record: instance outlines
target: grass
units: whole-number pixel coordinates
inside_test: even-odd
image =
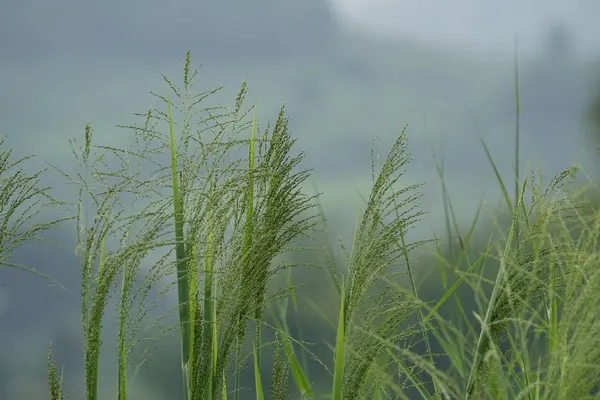
[[[311,171],[301,168],[303,153],[296,152],[283,107],[274,124],[261,129],[253,107],[245,108],[246,84],[242,86],[232,109],[203,106],[213,91],[193,93],[198,71],[191,69],[190,53],[186,54],[182,88],[164,76],[170,95],[153,94],[163,101],[166,109],[141,114],[142,124],[122,127],[132,132],[139,147],[135,150],[93,145],[91,126],[86,126],[84,146],[74,153],[80,169],[74,175],[59,171],[80,187],[75,218],[78,230],[77,252],[81,261],[81,305],[85,366],[85,399],[97,400],[100,384],[98,375],[103,333],[102,320],[113,297],[118,323],[117,350],[117,399],[126,400],[130,394],[127,386],[146,358],[133,365],[132,353],[141,343],[139,332],[166,293],[176,290],[182,388],[186,400],[240,399],[245,356],[251,355],[255,398],[288,399],[293,393],[301,398],[366,399],[413,398],[434,399],[579,399],[599,397],[600,337],[599,253],[600,212],[589,199],[590,187],[574,190],[574,169],[565,170],[544,187],[533,172],[523,177],[519,173],[518,76],[516,80],[515,193],[509,196],[506,182],[498,172],[491,151],[482,143],[506,201],[509,224],[499,221],[488,229],[488,238],[476,233],[480,208],[467,233],[460,230],[444,182],[442,162],[438,163],[446,219],[446,236],[460,239],[446,249],[441,240],[408,242],[407,234],[425,213],[418,208],[420,185],[401,186],[410,158],[405,127],[380,165],[372,164],[373,186],[357,216],[352,245],[339,244],[345,259],[338,261],[327,243],[321,272],[331,278],[331,292],[339,302],[331,360],[318,360],[331,377],[330,389],[320,394],[312,385],[304,356],[311,351],[288,329],[290,299],[296,315],[299,305],[313,306],[318,317],[320,306],[297,298],[290,265],[280,262],[281,254],[301,250],[296,244],[300,237],[310,238],[326,220],[318,196],[308,196],[304,190]],[[8,151],[0,158],[2,221],[0,252],[4,265],[26,269],[7,262],[12,250],[38,233],[66,220],[26,228],[16,209],[26,217],[39,197],[50,199],[50,205],[64,204],[46,196],[47,188],[39,188],[39,173],[27,178],[20,172],[3,176],[17,164],[10,164]],[[50,399],[63,399],[62,375],[49,351],[48,374]],[[416,269],[417,249],[431,242],[436,246],[432,257],[440,271]],[[441,294],[433,301],[427,301],[421,279],[441,285]],[[273,347],[269,386],[263,349]],[[286,286],[279,290],[273,285],[287,272]],[[273,333],[274,341],[264,341],[264,330]],[[274,324],[269,324],[264,310],[271,311]],[[450,306],[456,316],[446,316]],[[295,387],[288,387],[290,375]]]

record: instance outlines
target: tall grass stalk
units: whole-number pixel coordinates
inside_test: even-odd
[[[189,392],[192,388],[189,370],[190,370],[191,339],[190,306],[189,277],[188,266],[186,262],[186,258],[183,221],[183,209],[181,195],[178,181],[177,158],[173,125],[173,119],[170,100],[168,106],[169,128],[169,136],[171,152],[171,163],[172,181],[174,217],[175,231],[175,244],[177,272],[177,286],[181,339],[182,374],[186,399],[189,399]]]

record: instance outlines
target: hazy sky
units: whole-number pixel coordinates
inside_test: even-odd
[[[512,0],[499,1],[483,0],[455,0],[451,1],[437,0],[407,1],[403,0],[332,0],[338,11],[345,19],[373,31],[395,36],[409,36],[430,42],[445,43],[477,50],[489,50],[512,51],[515,35],[518,34],[521,50],[525,52],[535,52],[540,44],[540,37],[548,28],[548,24],[554,22],[564,24],[573,30],[573,34],[578,42],[578,49],[582,54],[600,50],[600,25],[598,21],[600,14],[600,3],[594,0],[528,0],[524,1]]]

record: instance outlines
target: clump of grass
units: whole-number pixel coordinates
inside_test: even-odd
[[[271,265],[273,259],[283,251],[293,238],[308,231],[313,223],[310,217],[300,218],[311,206],[310,198],[302,193],[301,186],[308,176],[308,171],[294,172],[303,155],[289,157],[293,144],[282,109],[271,133],[268,128],[262,137],[256,137],[256,123],[253,119],[251,140],[235,140],[230,137],[221,142],[221,137],[230,123],[234,134],[247,88],[243,85],[236,102],[232,120],[220,126],[222,131],[213,138],[196,137],[197,141],[206,140],[209,145],[225,145],[223,152],[244,143],[248,144],[248,170],[238,168],[239,160],[230,165],[227,180],[220,188],[213,171],[220,166],[215,162],[211,169],[206,162],[198,163],[205,171],[193,171],[197,180],[205,180],[208,188],[207,199],[198,198],[192,207],[186,210],[178,203],[193,188],[177,187],[177,155],[186,154],[185,148],[176,152],[172,118],[169,113],[171,157],[171,169],[175,210],[175,226],[177,239],[178,287],[182,341],[182,360],[189,399],[214,398],[224,384],[223,378],[229,366],[229,359],[236,343],[243,343],[248,319],[253,317],[257,322],[255,349],[258,372],[260,337],[259,322],[266,298],[266,291],[269,280],[279,270]],[[198,271],[188,268],[185,263],[197,263],[192,257],[192,248],[194,254],[203,254],[205,263],[204,320],[198,312],[193,333],[189,328],[191,324],[189,304],[201,304],[190,296],[189,282],[194,280]],[[224,247],[225,233],[228,228],[232,230],[229,242]],[[180,141],[185,144],[189,133],[184,130]],[[207,158],[214,156],[215,148],[202,156]],[[255,144],[259,144],[258,159],[255,161]],[[189,52],[184,75],[188,76]],[[183,232],[184,219],[188,223],[187,232]],[[184,160],[184,177],[189,174]],[[205,240],[198,240],[197,234],[204,234]],[[218,260],[220,264],[218,270],[213,262]]]
[[[117,334],[116,397],[126,400],[131,376],[131,351],[140,344],[139,329],[157,302],[149,296],[157,291],[159,297],[176,289],[181,362],[182,391],[187,400],[240,398],[245,340],[250,337],[256,398],[288,399],[288,377],[290,373],[303,398],[315,396],[305,366],[296,359],[295,344],[307,349],[291,335],[287,326],[287,295],[297,307],[293,283],[277,293],[269,290],[275,276],[290,266],[276,263],[277,256],[293,248],[295,238],[310,235],[317,225],[316,196],[305,195],[303,187],[311,171],[299,168],[304,154],[293,155],[295,145],[282,107],[274,125],[261,130],[253,108],[243,109],[247,88],[244,82],[232,108],[203,106],[204,100],[216,91],[192,92],[199,70],[192,70],[190,53],[186,55],[182,88],[164,76],[170,95],[153,94],[163,101],[166,109],[144,112],[142,125],[123,126],[133,132],[138,149],[92,146],[92,128],[87,125],[82,150],[73,152],[82,170],[72,176],[60,171],[80,188],[76,219],[78,232],[77,254],[81,257],[81,305],[85,362],[86,400],[99,398],[99,369],[103,319],[111,296],[116,296]],[[445,291],[434,304],[423,302],[410,253],[427,241],[407,242],[407,232],[424,214],[418,207],[420,185],[400,185],[410,158],[404,129],[378,171],[372,162],[373,185],[363,211],[359,212],[350,250],[340,241],[347,268],[334,264],[331,253],[324,266],[340,304],[333,349],[333,363],[321,363],[331,374],[331,396],[334,400],[401,398],[446,399],[466,398],[499,399],[512,398],[545,399],[591,398],[598,389],[600,357],[599,303],[597,262],[600,213],[587,211],[575,196],[565,193],[575,170],[564,170],[545,188],[531,175],[521,180],[516,165],[515,196],[511,199],[489,151],[483,144],[507,203],[510,228],[494,231],[484,249],[473,257],[472,239],[480,211],[466,234],[460,233],[443,180],[443,168],[438,164],[444,196],[448,237],[457,236],[460,244],[446,256],[438,245],[436,259],[451,269],[441,276]],[[13,203],[7,185],[1,187],[0,201],[11,209],[40,194],[36,178],[16,177],[6,182],[32,188]],[[270,385],[263,384],[263,340],[264,326],[275,331],[273,368]],[[62,399],[62,377],[49,353],[48,372],[51,399]],[[457,290],[469,288],[476,300],[475,323],[469,316]],[[276,300],[284,300],[275,328],[265,324],[263,313]],[[460,324],[444,318],[439,310],[451,300],[461,318]],[[3,235],[0,250],[2,257],[30,235],[11,242]],[[447,370],[439,366],[440,355],[433,352],[433,338],[451,363]],[[0,172],[8,163],[0,156]],[[409,286],[405,288],[401,281],[406,275]],[[425,351],[415,350],[420,341]],[[519,147],[517,123],[516,156]]]
[[[232,353],[243,341],[249,318],[259,322],[267,296],[268,281],[282,268],[273,266],[272,262],[297,236],[308,232],[314,223],[311,216],[304,216],[312,206],[311,197],[304,194],[301,185],[309,175],[309,171],[295,171],[303,156],[290,156],[295,141],[291,138],[282,109],[272,130],[268,127],[261,136],[254,120],[250,140],[234,137],[249,125],[241,120],[249,114],[241,111],[246,91],[244,83],[232,112],[215,108],[198,109],[201,100],[212,92],[193,95],[190,90],[198,72],[189,70],[190,58],[188,53],[185,66],[183,91],[165,78],[171,90],[182,103],[183,115],[180,137],[176,137],[176,125],[171,110],[174,104],[164,96],[159,96],[167,104],[167,113],[156,110],[146,113],[143,126],[131,126],[139,141],[145,141],[144,150],[140,153],[101,146],[124,163],[119,170],[97,170],[92,174],[102,180],[106,188],[101,199],[81,180],[82,190],[91,196],[98,215],[92,228],[86,229],[80,199],[78,218],[84,240],[78,245],[84,256],[82,271],[82,305],[86,359],[86,398],[96,399],[101,323],[111,288],[115,286],[118,275],[122,276],[119,318],[119,398],[126,399],[126,373],[125,324],[129,320],[130,296],[141,261],[150,250],[164,249],[170,244],[163,236],[175,233],[171,245],[175,252],[175,264],[182,349],[182,373],[187,399],[214,398],[223,391]],[[141,233],[133,243],[125,245],[123,239],[118,252],[105,256],[105,240],[121,220],[121,231],[128,233],[142,222]],[[117,194],[142,194],[148,203],[141,212],[125,217],[123,209],[115,213]],[[158,166],[151,180],[131,173],[131,158]],[[144,287],[154,285],[172,264],[165,257],[153,266],[154,276],[145,278]],[[248,168],[243,168],[240,160],[224,162],[228,154],[243,146],[249,147]],[[147,156],[166,150],[171,162],[166,166],[158,164]],[[87,129],[82,160],[86,167],[90,151],[91,129]],[[166,138],[156,128],[156,124],[167,122],[169,133]],[[203,129],[194,132],[191,128],[193,117]],[[160,185],[172,191],[170,197],[160,192]],[[204,291],[199,290],[200,276],[204,279]],[[260,337],[257,333],[255,348],[259,352]]]
[[[451,360],[451,375],[464,388],[462,397],[494,399],[513,398],[543,399],[550,398],[589,398],[597,390],[598,380],[597,336],[575,336],[572,332],[596,332],[597,314],[595,304],[599,298],[592,296],[587,288],[597,286],[595,270],[589,270],[587,260],[595,260],[598,232],[588,228],[597,222],[597,214],[583,213],[587,200],[569,194],[577,168],[573,167],[558,174],[544,190],[533,174],[519,181],[519,129],[518,68],[515,67],[516,118],[515,175],[515,196],[512,200],[489,150],[482,142],[505,199],[510,220],[507,230],[499,229],[475,261],[470,260],[470,241],[475,222],[466,236],[462,235],[454,221],[455,236],[460,238],[459,257],[451,253],[452,268],[460,275],[427,315],[426,320],[439,322],[432,330]],[[470,326],[464,311],[466,307],[455,295],[455,291],[464,283],[472,288],[479,308],[475,315],[480,324],[479,333],[474,332],[478,327]],[[447,300],[454,297],[469,331],[462,332],[455,328],[456,321],[446,321],[436,312]],[[448,237],[452,237],[449,220],[455,221],[449,199],[444,194]],[[575,310],[574,303],[587,310]],[[474,361],[465,363],[465,354]],[[525,202],[527,193],[532,196]],[[444,258],[440,251],[437,258]],[[495,279],[487,278],[495,273]]]

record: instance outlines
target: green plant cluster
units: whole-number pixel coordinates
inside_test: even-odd
[[[503,194],[510,222],[507,226],[493,225],[483,252],[474,253],[474,231],[481,212],[479,208],[468,232],[460,230],[444,182],[442,165],[437,165],[444,194],[447,236],[459,239],[448,252],[439,240],[410,242],[406,235],[424,214],[418,207],[420,185],[403,185],[402,178],[410,160],[404,128],[381,164],[372,163],[373,189],[358,214],[351,246],[342,244],[343,266],[324,245],[327,257],[319,271],[329,277],[339,303],[331,360],[318,360],[331,375],[330,391],[317,393],[300,354],[311,354],[305,343],[293,337],[288,326],[289,299],[295,311],[300,304],[289,272],[294,266],[278,261],[284,252],[300,250],[293,245],[300,236],[311,238],[325,218],[318,196],[307,195],[304,187],[311,172],[301,168],[302,153],[294,155],[294,143],[283,108],[274,123],[261,130],[253,108],[244,109],[247,86],[243,83],[233,108],[203,106],[213,92],[193,93],[198,70],[192,70],[187,53],[182,88],[165,78],[171,95],[161,96],[166,110],[148,110],[140,125],[123,126],[132,131],[139,146],[136,150],[94,145],[92,127],[86,125],[84,145],[75,155],[81,170],[74,175],[62,173],[80,187],[75,219],[78,230],[77,252],[81,261],[81,312],[85,361],[85,399],[97,400],[103,317],[113,297],[118,321],[117,399],[127,400],[129,379],[138,371],[131,354],[140,343],[139,329],[158,300],[171,290],[177,290],[178,332],[181,345],[181,378],[186,400],[240,399],[240,371],[248,354],[252,359],[255,398],[288,399],[293,394],[303,398],[362,399],[582,399],[599,397],[600,351],[600,290],[599,250],[600,214],[588,200],[591,186],[574,186],[575,167],[564,171],[544,187],[532,172],[521,176],[517,162],[513,194],[495,166],[491,151],[482,143]],[[17,246],[65,220],[24,227],[32,217],[39,197],[61,205],[39,185],[41,172],[30,177],[14,169],[9,150],[0,156],[1,187],[0,263],[40,273],[8,262],[8,256]],[[428,243],[433,244],[444,294],[434,301],[423,301],[419,279],[427,271],[417,271],[411,253]],[[49,351],[47,360],[50,399],[64,399],[61,374]],[[463,293],[466,289],[475,303],[474,318],[468,315]],[[284,290],[271,291],[275,277],[289,275]],[[272,371],[265,371],[264,348],[273,347]],[[453,302],[459,318],[445,318],[441,308]],[[274,313],[276,324],[266,324],[265,311]],[[519,160],[519,128],[516,124],[515,154]],[[264,341],[264,329],[274,333],[275,341]],[[135,208],[123,203],[132,196]],[[247,354],[245,340],[251,340],[251,351]],[[434,342],[444,351],[435,354]],[[111,239],[119,244],[109,251]],[[519,119],[518,90],[516,114]]]

